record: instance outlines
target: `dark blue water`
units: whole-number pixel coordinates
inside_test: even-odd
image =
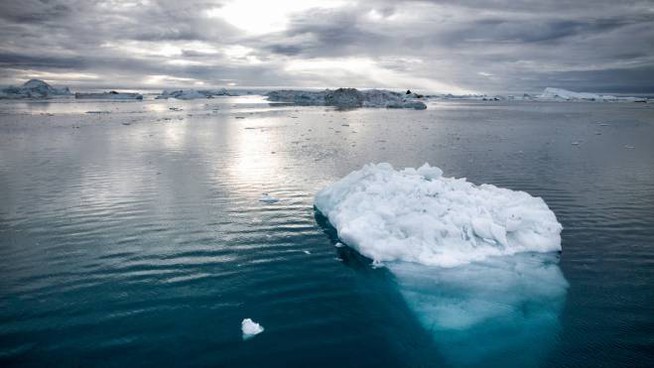
[[[187,102],[147,101],[139,103],[4,102],[0,107],[0,366],[68,366],[375,367],[510,366],[578,367],[653,366],[654,337],[654,107],[642,104],[439,102],[425,111],[360,110],[338,111],[322,108],[271,107],[254,97]],[[428,163],[441,167],[447,176],[466,177],[475,183],[490,183],[543,197],[563,225],[563,254],[551,263],[551,276],[568,284],[546,293],[533,292],[547,284],[500,284],[500,295],[484,295],[486,274],[468,268],[470,283],[462,282],[462,271],[415,276],[437,278],[440,286],[418,303],[387,268],[375,268],[349,248],[335,248],[336,234],[312,207],[315,191],[369,162],[389,162],[398,168]],[[457,306],[478,308],[484,324],[461,325],[447,333],[430,328],[425,321]],[[239,326],[244,317],[263,324],[265,332],[245,342]],[[283,200],[269,205],[257,201],[263,192]],[[503,304],[512,313],[489,314]],[[437,312],[424,318],[432,304]]]

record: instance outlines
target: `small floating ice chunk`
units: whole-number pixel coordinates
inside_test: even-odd
[[[635,146],[629,145],[628,145],[623,146],[627,149],[635,149]]]
[[[345,246],[344,244],[340,242],[337,242],[333,245],[337,248],[341,248]]]
[[[280,199],[269,195],[268,193],[263,193],[259,199],[259,201],[266,203],[274,203],[280,201]]]
[[[259,334],[265,330],[260,324],[255,322],[249,318],[245,318],[242,322],[242,328],[243,340],[247,340]]]

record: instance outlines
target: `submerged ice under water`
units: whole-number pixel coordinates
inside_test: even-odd
[[[395,278],[399,291],[424,328],[429,331],[446,361],[453,366],[507,366],[524,367],[539,366],[551,351],[560,331],[560,315],[564,305],[568,284],[558,266],[558,254],[525,253],[512,256],[495,257],[479,262],[451,268],[435,267],[395,262],[387,266]]]

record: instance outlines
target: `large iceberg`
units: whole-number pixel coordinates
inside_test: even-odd
[[[370,260],[375,267],[383,265],[409,308],[432,338],[444,360],[451,366],[539,366],[553,345],[560,328],[558,317],[563,307],[568,285],[558,265],[562,227],[543,200],[523,192],[499,188],[490,184],[474,185],[466,180],[444,177],[441,170],[426,164],[417,169],[394,170],[390,164],[369,164],[318,192],[314,200],[319,222],[323,215],[336,230],[338,239]]]
[[[335,90],[312,91],[292,90],[284,90],[272,91],[266,94],[269,101],[291,103],[296,105],[311,106],[333,106],[341,108],[365,107],[398,108],[404,108],[421,110],[426,109],[426,105],[420,99],[417,94],[403,94],[390,91],[373,89],[360,91],[354,88],[340,88]]]
[[[340,238],[363,255],[378,262],[393,261],[402,261],[434,266],[452,267],[497,256],[511,255],[522,252],[552,252],[561,250],[561,226],[553,213],[541,198],[533,197],[524,192],[505,189],[487,184],[477,186],[463,179],[443,177],[440,169],[425,164],[418,169],[408,168],[397,172],[389,163],[367,165],[361,170],[355,171],[319,192],[315,198],[315,206],[337,230]]]
[[[68,87],[56,88],[41,80],[36,79],[32,79],[20,86],[10,86],[0,90],[0,99],[41,99],[50,98],[58,96],[70,96],[71,93]]]

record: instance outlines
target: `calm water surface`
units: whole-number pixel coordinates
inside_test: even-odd
[[[435,102],[425,111],[366,110],[340,111],[319,107],[270,106],[254,96],[197,101],[93,102],[1,102],[0,107],[0,366],[115,367],[135,366],[298,367],[425,367],[521,365],[551,367],[654,366],[654,106],[644,104]],[[544,285],[529,285],[529,268],[507,265],[490,274],[474,268],[410,276],[416,283],[438,279],[439,286],[419,299],[386,268],[375,268],[349,248],[335,248],[336,234],[312,207],[315,191],[370,162],[388,162],[399,168],[429,163],[441,167],[447,176],[465,177],[476,183],[490,183],[543,197],[563,225],[563,252],[543,280],[562,280],[566,286],[540,293]],[[430,327],[430,320],[445,319],[458,308],[484,322],[455,325],[447,332]],[[241,338],[240,321],[247,316],[264,325],[265,332],[246,342]],[[263,192],[283,199],[269,205],[257,201]],[[510,280],[489,287],[485,280]],[[513,276],[502,278],[508,268]]]

